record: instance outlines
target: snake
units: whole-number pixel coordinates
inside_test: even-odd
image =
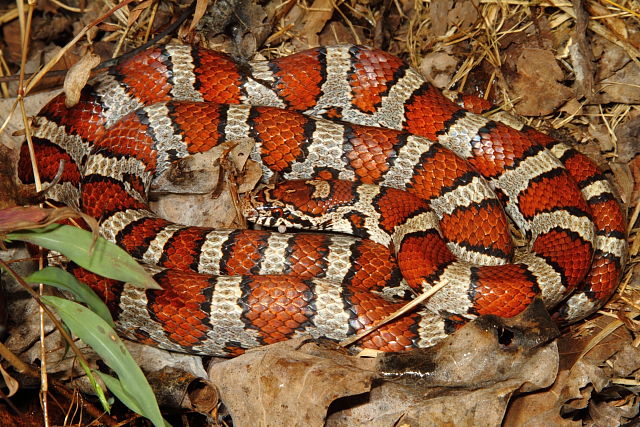
[[[613,295],[621,278],[627,255],[624,215],[609,181],[589,158],[567,145],[524,125],[511,127],[486,115],[487,104],[480,101],[453,102],[399,58],[376,48],[352,45],[324,46],[269,60],[239,61],[226,54],[192,45],[169,44],[151,47],[98,74],[82,90],[78,104],[67,106],[64,93],[53,98],[33,120],[33,145],[40,178],[48,187],[46,197],[53,202],[68,205],[98,219],[102,236],[123,248],[149,270],[163,290],[147,290],[98,276],[70,263],[69,270],[98,293],[112,312],[122,336],[172,351],[234,357],[248,349],[307,334],[339,341],[371,328],[404,305],[401,296],[442,286],[425,305],[378,328],[358,341],[358,347],[398,352],[433,345],[466,322],[484,314],[514,317],[539,297],[559,323],[572,323],[593,313]],[[148,206],[148,192],[155,180],[178,161],[228,142],[247,139],[255,142],[248,157],[260,167],[265,188],[254,197],[246,213],[259,224],[299,226],[321,231],[280,232],[261,229],[216,229],[177,224],[156,215]],[[26,185],[34,183],[28,146],[22,145],[18,167],[19,178]],[[512,224],[529,243],[515,247],[509,229]]]

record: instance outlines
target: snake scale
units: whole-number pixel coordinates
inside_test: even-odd
[[[386,289],[401,288],[405,282],[421,293],[440,283],[447,283],[421,310],[401,317],[360,340],[360,346],[392,351],[429,346],[467,319],[484,314],[515,316],[539,295],[559,321],[571,322],[585,317],[604,304],[618,286],[627,253],[624,217],[607,179],[586,156],[526,126],[516,130],[449,101],[413,69],[389,53],[361,46],[320,47],[273,60],[238,64],[225,54],[191,46],[171,44],[147,49],[100,74],[83,89],[79,104],[67,109],[62,94],[53,99],[34,120],[34,143],[41,180],[52,183],[61,160],[65,161],[63,173],[46,194],[51,200],[74,207],[99,219],[102,234],[148,266],[163,291],[146,291],[97,277],[77,267],[69,266],[75,275],[92,286],[109,305],[122,332],[130,338],[179,352],[232,356],[249,348],[287,339],[302,332],[339,341],[372,325],[403,305],[384,294]],[[348,231],[374,240],[329,233],[280,233],[261,230],[218,230],[174,224],[149,211],[146,195],[153,180],[177,160],[244,137],[257,141],[249,157],[263,168],[263,180],[320,178],[265,190],[255,200],[269,204],[277,219],[255,218],[265,224],[291,224],[282,206],[299,210],[296,215],[310,227]],[[22,148],[18,176],[26,184],[34,182],[27,148]],[[526,248],[514,248],[508,229],[507,214],[530,243]]]

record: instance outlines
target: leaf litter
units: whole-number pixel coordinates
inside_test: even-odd
[[[284,416],[293,425],[436,425],[447,422],[516,425],[616,425],[636,420],[640,377],[639,338],[640,288],[638,220],[640,213],[640,142],[639,74],[640,28],[637,2],[600,0],[587,2],[558,1],[522,2],[434,0],[428,3],[410,0],[387,2],[270,0],[260,5],[249,1],[196,2],[200,16],[184,23],[178,34],[184,41],[200,43],[249,60],[255,54],[268,59],[324,43],[366,43],[398,55],[423,72],[426,78],[445,90],[480,95],[507,111],[520,115],[526,123],[574,145],[597,162],[617,188],[629,220],[630,261],[618,293],[597,315],[561,331],[556,341],[549,334],[533,347],[508,341],[498,320],[473,322],[435,348],[423,352],[421,359],[439,362],[429,372],[431,376],[453,380],[430,384],[419,378],[389,379],[381,366],[387,357],[359,358],[302,340],[265,347],[228,361],[205,361],[222,402],[207,392],[205,417],[196,419],[211,425],[281,425]],[[64,55],[58,69],[68,69],[76,61],[92,52],[106,59],[139,46],[164,29],[178,13],[172,2],[148,2],[123,6],[99,25]],[[215,162],[195,159],[193,164],[176,166],[190,171],[191,180],[179,182],[179,202],[167,197],[167,207],[193,205],[188,223],[238,225],[232,195],[246,181],[256,181],[256,173],[224,180],[219,198],[211,200],[212,187],[203,188],[191,185],[203,176],[217,178],[226,176]],[[114,6],[108,2],[93,1],[64,8],[58,1],[39,4],[32,24],[29,60],[35,73],[47,63],[40,52],[58,48]],[[3,164],[15,164],[21,117],[14,108],[17,78],[22,51],[16,4],[0,5],[0,23],[4,34],[0,56],[0,122],[13,115],[18,125],[0,134],[3,143],[15,152],[1,155]],[[32,364],[40,357],[35,334],[26,333],[19,321],[33,315],[21,309],[11,314],[10,347]],[[60,344],[52,344],[48,372],[63,379],[74,379],[70,364],[61,363]],[[34,115],[49,95],[30,94],[26,101],[42,97],[28,114]],[[160,390],[169,377],[152,373],[154,390]],[[252,163],[241,157],[230,160],[239,171]],[[466,370],[450,369],[445,360],[454,360]],[[159,356],[154,356],[144,371],[153,372]],[[213,214],[205,218],[201,213],[204,200]],[[204,376],[202,368],[193,368],[187,376]],[[55,80],[43,79],[39,87],[58,85]],[[173,220],[184,208],[164,213]],[[14,190],[3,184],[2,194],[15,194]],[[55,20],[40,19],[47,13],[55,15]],[[184,407],[175,401],[167,407]]]

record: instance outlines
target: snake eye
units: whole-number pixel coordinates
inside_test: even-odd
[[[272,217],[276,218],[280,218],[283,216],[283,212],[281,208],[272,208],[269,213]]]

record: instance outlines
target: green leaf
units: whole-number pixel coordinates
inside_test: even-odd
[[[116,378],[107,374],[103,373],[99,371],[92,371],[95,373],[101,378],[109,390],[124,404],[130,409],[135,412],[139,414],[143,411],[138,405],[138,403],[135,398],[128,393],[124,388],[121,382]]]
[[[151,289],[162,289],[145,270],[126,252],[116,245],[100,237],[94,240],[94,236],[88,231],[75,227],[64,225],[55,224],[41,229],[26,230],[12,233],[7,236],[7,240],[18,240],[28,242],[61,253],[83,268],[105,277],[129,283],[139,287]]]
[[[79,304],[65,299],[52,296],[42,296],[42,300],[53,307],[71,331],[94,350],[110,368],[116,372],[123,388],[135,402],[135,406],[138,410],[130,408],[152,421],[155,426],[165,426],[164,421],[160,413],[155,396],[144,375],[116,333],[101,317]]]
[[[78,360],[88,378],[93,389],[95,390],[101,404],[106,413],[110,413],[110,409],[111,409],[106,397],[102,388],[97,382],[94,375],[92,370],[88,367],[80,357]]]
[[[86,304],[113,328],[115,325],[111,315],[107,307],[97,294],[88,286],[78,280],[71,274],[61,269],[54,267],[48,267],[35,272],[24,279],[29,283],[42,283],[62,289],[71,292],[77,300]]]
[[[98,371],[95,371],[102,379],[110,391],[123,403],[128,407],[135,412],[140,413],[140,411],[136,407],[137,403],[133,397],[127,392],[120,381],[120,380],[109,375]],[[166,427],[171,427],[169,423],[165,419],[164,421]]]

